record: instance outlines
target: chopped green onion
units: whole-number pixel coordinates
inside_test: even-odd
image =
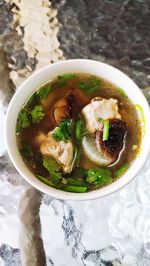
[[[83,193],[87,191],[87,187],[85,186],[80,186],[66,185],[62,185],[61,188],[65,191],[79,193]]]
[[[118,178],[124,174],[129,167],[129,164],[127,163],[125,164],[115,172],[115,177]]]
[[[82,134],[82,120],[78,120],[80,121],[77,121],[75,131],[76,138],[79,140],[81,140]]]
[[[66,73],[64,74],[63,74],[59,76],[58,75],[58,79],[65,80],[69,80],[74,78],[77,77],[77,74],[73,73]]]
[[[103,141],[107,141],[109,136],[109,121],[107,120],[104,121],[103,134]]]
[[[84,186],[85,184],[80,180],[73,178],[66,178],[67,185],[71,185],[80,186]]]
[[[55,184],[52,184],[54,183],[50,180],[40,175],[36,175],[37,178],[42,182],[49,186],[54,187],[55,187]]]

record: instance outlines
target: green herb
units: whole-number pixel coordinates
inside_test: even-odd
[[[31,124],[29,112],[24,109],[22,109],[19,113],[16,126],[16,133],[19,133],[22,128],[26,128],[30,127],[30,122]]]
[[[77,121],[75,131],[75,133],[77,140],[81,140],[82,136],[82,128],[83,124],[82,120],[78,120],[80,121]]]
[[[44,86],[37,91],[36,94],[40,99],[46,99],[52,90],[52,88],[51,84],[48,84]]]
[[[24,143],[23,141],[22,146],[20,150],[21,154],[26,158],[28,158],[34,155],[33,154],[33,153],[29,144],[25,142]]]
[[[63,132],[65,132],[69,135],[71,135],[73,133],[74,127],[74,123],[73,119],[63,119],[60,124],[60,126]]]
[[[53,140],[54,139],[57,141],[62,141],[66,142],[67,139],[68,141],[68,135],[66,138],[66,134],[65,136],[61,129],[62,128],[58,127],[56,128],[55,129],[52,135],[53,136]]]
[[[107,141],[109,136],[109,121],[107,120],[104,121],[103,134],[103,141]]]
[[[27,100],[26,107],[30,107],[28,108],[32,107],[33,103],[36,99],[37,96],[36,93],[37,92],[33,93],[33,95],[31,95],[31,97]]]
[[[69,80],[77,77],[77,74],[73,73],[67,73],[63,74],[59,76],[58,75],[58,79],[65,80]]]
[[[125,164],[120,168],[116,171],[115,170],[114,176],[115,174],[115,178],[118,178],[124,174],[129,167],[129,164],[127,163]]]
[[[83,182],[83,181],[73,178],[67,178],[65,179],[67,183],[67,185],[83,186],[85,186],[85,184]]]
[[[78,168],[80,164],[81,154],[81,148],[78,147],[76,157],[75,163]]]
[[[86,81],[81,81],[79,84],[79,88],[84,91],[88,94],[90,95],[95,93],[99,90],[101,82],[100,83],[100,79],[94,76],[92,77],[87,81],[85,82]]]
[[[57,163],[55,159],[48,157],[46,158],[44,158],[43,161],[43,165],[48,171],[50,175],[52,182],[57,183],[62,177],[62,175],[60,171],[60,167],[58,163]]]
[[[64,86],[67,82],[68,81],[72,79],[77,77],[77,74],[71,73],[67,73],[63,74],[59,76],[58,77],[58,84],[57,84],[59,87]]]
[[[102,118],[98,118],[98,122],[102,123],[103,125],[104,123],[104,119]]]
[[[118,87],[117,89],[121,96],[122,96],[126,98],[128,97],[122,88]]]
[[[67,185],[63,185],[62,184],[61,189],[69,192],[82,193],[86,192],[88,188],[86,187],[88,186],[79,186]]]
[[[36,105],[32,111],[31,112],[32,122],[34,123],[38,123],[42,120],[45,115],[44,111],[43,110],[43,106],[41,105]]]
[[[39,180],[47,185],[55,188],[56,186],[52,181],[40,175],[36,175],[36,176]]]
[[[112,181],[111,175],[111,171],[108,169],[103,168],[99,169],[90,169],[86,171],[85,176],[86,176],[86,180],[89,184],[93,184],[103,186],[111,183]]]
[[[74,121],[71,119],[65,119],[61,121],[60,126],[55,129],[53,135],[52,135],[55,140],[57,141],[61,141],[61,140],[65,142],[69,139],[73,131],[74,125]]]

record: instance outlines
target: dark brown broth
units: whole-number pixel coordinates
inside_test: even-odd
[[[85,93],[79,89],[79,83],[81,80],[86,82],[91,76],[90,74],[78,74],[78,76],[66,82],[66,84],[62,86],[57,86],[57,79],[49,82],[47,84],[51,83],[54,88],[52,92],[49,95],[47,99],[42,100],[38,101],[38,104],[42,104],[44,108],[46,114],[42,121],[36,124],[32,124],[29,128],[22,129],[18,135],[17,134],[17,139],[19,147],[23,141],[27,141],[35,153],[40,152],[39,147],[35,141],[36,136],[41,132],[46,133],[54,129],[54,124],[53,120],[52,107],[55,102],[68,94],[68,90],[74,90],[78,95],[78,106],[75,108],[73,116],[76,119],[77,114],[80,113],[83,107],[90,102],[90,100],[96,96],[100,96],[107,99],[114,98],[118,100],[119,108],[119,112],[122,118],[126,123],[128,128],[125,143],[125,147],[121,154],[119,160],[113,165],[109,167],[113,173],[123,165],[127,163],[131,164],[136,157],[139,151],[141,142],[141,127],[140,122],[138,118],[135,106],[132,103],[127,97],[123,97],[117,89],[117,87],[111,83],[102,79],[99,91],[89,96]],[[36,166],[29,161],[25,160],[25,162],[30,169],[36,174],[41,174],[45,175],[45,169],[39,165]],[[97,166],[87,158],[82,151],[81,161],[81,165],[86,169]],[[132,150],[133,145],[137,145],[137,150]]]

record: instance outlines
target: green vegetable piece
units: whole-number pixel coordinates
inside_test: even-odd
[[[82,120],[78,120],[80,121],[77,121],[75,131],[75,133],[77,140],[81,140],[82,136],[82,124],[83,126]]]
[[[63,80],[68,81],[69,80],[77,77],[77,74],[71,73],[66,73],[64,74],[63,74],[59,76],[58,77],[59,80]]]
[[[97,76],[92,76],[89,80],[85,82],[86,81],[81,81],[79,84],[79,88],[84,91],[89,95],[91,95],[95,93],[99,90],[101,82],[100,82],[99,78],[95,77]]]
[[[24,143],[23,141],[22,146],[20,150],[20,153],[26,158],[28,158],[34,155],[33,154],[33,153],[29,144],[25,142]]]
[[[76,166],[78,167],[80,163],[81,155],[81,149],[79,149],[77,150],[76,159]]]
[[[67,139],[68,141],[68,134],[67,137],[65,133],[65,136],[61,129],[60,127],[59,127],[55,129],[52,135],[53,137],[56,141],[62,141],[66,142]]]
[[[73,131],[74,127],[74,123],[73,119],[63,119],[60,124],[60,126],[63,132],[65,132],[69,135],[71,135]]]
[[[26,107],[30,107],[28,108],[32,107],[33,103],[36,99],[37,95],[36,96],[36,91],[35,94],[34,92],[28,100],[26,104]]]
[[[30,127],[30,119],[29,112],[24,109],[20,111],[18,117],[16,127],[16,133],[19,133],[22,128],[26,128]]]
[[[46,99],[49,95],[52,90],[52,88],[51,84],[48,84],[44,86],[37,91],[36,94],[40,99]]]
[[[122,88],[118,87],[117,89],[122,97],[128,98],[128,97]]]
[[[104,123],[104,119],[102,118],[98,118],[98,122],[102,123],[103,125]]]
[[[88,186],[79,186],[67,185],[63,185],[62,184],[61,189],[68,192],[82,193],[86,192],[88,188],[86,187]]]
[[[93,169],[89,170],[86,172],[86,181],[90,184],[91,184],[97,181],[97,176],[96,172],[97,174],[96,170],[91,170]]]
[[[57,141],[61,141],[61,140],[65,142],[68,140],[69,140],[70,137],[73,131],[74,125],[74,121],[71,119],[63,119],[60,124],[60,126],[55,129],[53,135],[52,135],[55,140]]]
[[[34,123],[38,123],[42,120],[45,115],[44,111],[43,110],[43,106],[41,105],[36,105],[32,111],[31,112],[32,122]]]
[[[61,173],[59,172],[60,168],[59,164],[57,163],[55,159],[48,157],[46,158],[44,158],[43,161],[43,165],[48,171],[50,175],[52,182],[57,183],[62,177]]]
[[[107,141],[109,136],[109,121],[107,120],[104,121],[103,134],[103,141]]]
[[[58,85],[59,87],[64,86],[67,82],[68,81],[72,79],[77,77],[77,74],[71,73],[66,73],[64,74],[63,74],[59,76],[58,77]]]
[[[129,164],[127,163],[125,164],[120,168],[116,171],[115,172],[114,174],[115,178],[118,178],[122,176],[126,171],[129,167]]]
[[[111,175],[111,171],[109,169],[101,168],[102,169],[98,168],[100,169],[90,169],[87,171],[86,172],[85,177],[86,175],[86,180],[89,184],[93,184],[103,186],[111,183],[112,181]]]
[[[36,175],[37,178],[42,182],[49,186],[56,188],[56,185],[50,180],[40,175]]]

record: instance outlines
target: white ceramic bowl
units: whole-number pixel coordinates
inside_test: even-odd
[[[136,84],[127,76],[123,73],[117,69],[111,66],[97,61],[82,59],[77,59],[73,60],[68,60],[59,62],[52,65],[49,65],[36,72],[22,84],[13,97],[9,105],[6,117],[5,132],[5,136],[7,148],[10,157],[14,165],[18,171],[25,179],[27,181],[36,188],[43,192],[60,199],[69,200],[88,200],[103,197],[112,193],[120,189],[129,183],[137,174],[143,165],[148,155],[150,147],[150,111],[149,106],[145,98],[140,90]],[[132,165],[124,175],[120,179],[109,185],[99,189],[98,190],[85,193],[74,193],[61,191],[48,186],[37,179],[27,167],[24,163],[18,150],[16,140],[15,130],[18,113],[24,103],[33,92],[40,86],[54,77],[61,74],[66,73],[66,72],[79,73],[88,73],[96,75],[105,79],[115,84],[123,89],[134,104],[138,104],[142,107],[145,118],[145,134],[142,141],[141,151],[140,153]]]

